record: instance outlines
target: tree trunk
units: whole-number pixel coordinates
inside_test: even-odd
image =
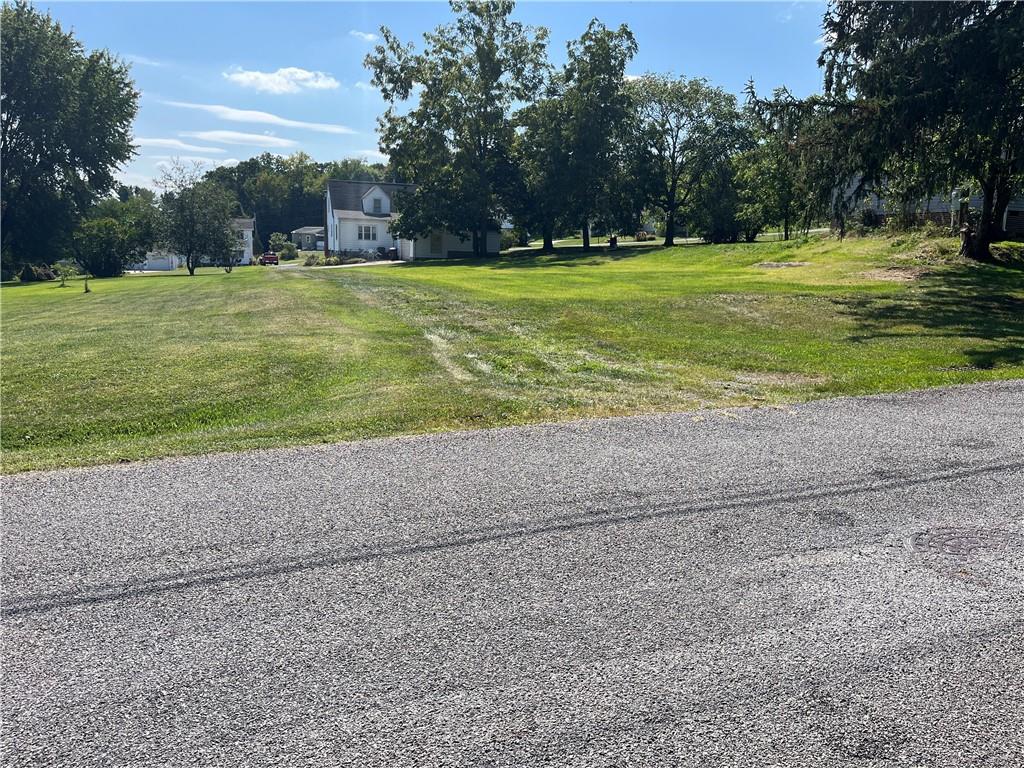
[[[665,230],[665,235],[664,246],[674,246],[675,228],[675,212],[673,208],[666,211]]]
[[[553,243],[553,226],[549,224],[545,224],[543,230],[543,252],[551,252],[554,250]]]
[[[583,251],[589,251],[591,246],[590,241],[590,234],[589,221],[584,220],[581,227],[583,246]]]
[[[790,230],[791,226],[790,221],[790,215],[788,209],[787,209],[784,215],[783,228],[783,239],[787,242],[790,238]]]
[[[971,246],[967,249],[970,256],[975,259],[981,261],[991,260],[989,246],[993,238],[993,224],[995,183],[982,184],[983,200],[981,215],[977,232],[974,237]]]
[[[995,197],[993,207],[993,215],[991,235],[992,241],[1005,239],[1006,235],[1006,231],[1003,226],[1004,219],[1011,197],[1011,187],[1007,176],[1001,175],[995,187]]]
[[[478,222],[479,238],[479,249],[478,256],[481,258],[485,258],[489,256],[488,247],[488,237],[489,231],[487,218],[485,217]]]
[[[190,255],[186,255],[186,267],[188,272],[190,276],[194,276],[196,267],[195,260],[194,256]]]

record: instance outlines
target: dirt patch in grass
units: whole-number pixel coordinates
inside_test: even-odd
[[[870,280],[890,282],[909,282],[917,280],[928,274],[928,269],[921,267],[889,267],[865,271],[860,273],[860,277]]]
[[[782,390],[801,389],[815,386],[827,382],[830,377],[787,372],[745,372],[736,374],[732,380],[713,382],[717,387],[727,392],[746,395],[757,401],[763,401],[772,390]]]
[[[789,268],[810,266],[812,262],[800,261],[781,261],[777,262],[761,262],[754,265],[759,268],[771,269],[782,268]]]
[[[780,387],[801,387],[818,385],[827,381],[829,377],[821,375],[811,375],[792,372],[745,372],[734,377],[736,382],[747,384],[755,384]]]

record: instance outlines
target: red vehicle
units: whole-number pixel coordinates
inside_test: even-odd
[[[266,252],[259,257],[258,261],[259,265],[279,265],[279,256],[274,252]]]

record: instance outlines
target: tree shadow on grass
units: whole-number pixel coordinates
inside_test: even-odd
[[[469,266],[503,269],[541,268],[560,266],[597,266],[602,264],[631,258],[655,251],[659,246],[622,247],[612,250],[605,246],[595,246],[589,251],[583,251],[581,247],[568,246],[546,253],[540,248],[518,250],[512,253],[507,252],[498,257],[418,259],[407,264],[406,268],[433,266]]]
[[[859,331],[848,339],[855,342],[923,334],[941,343],[942,339],[977,339],[988,343],[962,350],[972,368],[987,369],[1024,364],[1024,270],[990,265],[968,265],[952,271],[946,271],[923,278],[906,292],[893,296],[860,296],[837,299],[844,315],[855,318]]]

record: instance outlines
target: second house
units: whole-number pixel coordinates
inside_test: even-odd
[[[391,233],[390,226],[396,213],[395,199],[402,191],[412,191],[413,185],[383,182],[330,180],[326,185],[326,247],[331,254],[339,254],[374,251],[386,256],[394,248],[393,254],[404,260],[435,258],[473,257],[471,240],[449,232],[435,231],[420,239],[401,239]],[[487,253],[497,256],[500,246],[500,234],[497,226],[487,234]]]

